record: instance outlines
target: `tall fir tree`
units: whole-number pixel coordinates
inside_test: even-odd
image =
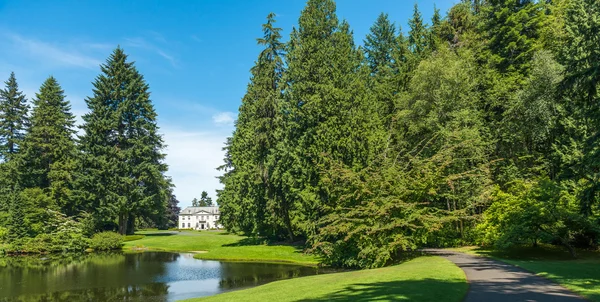
[[[600,36],[600,2],[591,0],[573,0],[568,4],[565,18],[566,32],[566,42],[561,57],[566,70],[562,90],[566,101],[567,112],[565,119],[561,121],[566,131],[563,141],[564,149],[561,155],[568,172],[567,176],[575,175],[579,179],[578,183],[581,187],[579,195],[582,211],[588,215],[600,212],[600,176],[597,172],[600,168],[600,150],[599,146],[600,138],[600,112],[598,105],[600,98],[600,51],[597,46]]]
[[[395,24],[389,20],[388,14],[381,13],[371,28],[364,41],[364,47],[366,58],[373,74],[380,72],[383,68],[394,68],[394,52],[398,46],[396,32]]]
[[[532,0],[489,0],[482,8],[483,27],[488,43],[487,47],[489,51],[487,53],[492,64],[502,73],[514,73],[516,77],[515,79],[518,83],[527,76],[530,68],[530,63],[534,53],[540,46],[539,40],[540,32],[545,17],[542,4]]]
[[[273,155],[281,133],[282,120],[281,101],[281,80],[284,70],[283,56],[284,52],[284,45],[281,41],[280,28],[275,27],[275,15],[272,13],[267,16],[267,21],[263,26],[264,37],[257,39],[258,44],[264,47],[251,71],[252,77],[241,105],[235,131],[228,147],[228,151],[233,169],[225,179],[225,189],[219,193],[219,203],[223,208],[223,221],[226,226],[229,221],[237,221],[235,228],[250,233],[258,233],[271,237],[280,237],[285,229],[285,203],[275,186],[273,169],[277,164],[273,162],[278,157]],[[243,192],[243,194],[228,194],[228,192]]]
[[[408,42],[409,48],[414,56],[413,60],[413,64],[415,68],[419,61],[424,58],[429,50],[429,36],[427,27],[424,23],[422,15],[419,9],[417,4],[415,3],[412,18],[408,22],[410,29],[408,35]]]
[[[14,72],[12,72],[9,78],[5,83],[5,88],[0,91],[0,158],[6,161],[10,160],[19,152],[20,146],[28,126],[28,113],[29,107],[24,94],[19,89]]]
[[[81,172],[79,176],[79,194],[87,203],[87,209],[92,212],[99,227],[117,221],[120,234],[132,233],[135,218],[141,216],[151,218],[157,217],[166,210],[168,195],[169,181],[164,175],[167,169],[164,159],[164,145],[162,137],[158,134],[157,115],[150,99],[149,87],[132,62],[127,62],[127,56],[121,48],[116,48],[101,68],[102,73],[94,81],[93,96],[85,99],[90,112],[83,116],[84,123],[82,127],[84,133],[80,138],[80,145],[82,156]]]
[[[54,77],[49,77],[42,85],[33,102],[33,108],[31,118],[31,125],[24,139],[19,163],[23,173],[23,185],[27,188],[42,188],[63,211],[70,215],[75,214],[75,207],[72,197],[72,185],[76,168],[76,148],[74,139],[75,129],[74,131],[75,116],[70,112],[71,106],[65,98],[64,92],[60,85]]]
[[[349,26],[346,22],[341,22],[337,19],[335,2],[329,0],[310,0],[300,15],[298,30],[292,33],[287,59],[288,69],[285,75],[285,124],[286,132],[282,149],[290,150],[291,166],[286,171],[292,194],[288,197],[293,200],[295,210],[292,215],[296,229],[302,236],[311,236],[318,232],[317,226],[319,219],[333,208],[338,208],[338,196],[330,194],[331,187],[323,180],[321,172],[327,169],[330,164],[339,163],[343,166],[359,169],[372,161],[374,152],[372,148],[380,145],[375,141],[382,138],[378,135],[380,119],[375,116],[376,110],[366,95],[366,80],[370,71],[368,67],[360,65],[363,60],[362,53],[356,49]]]

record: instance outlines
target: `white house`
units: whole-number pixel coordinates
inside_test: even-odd
[[[179,223],[178,225],[180,229],[192,229],[199,230],[214,229],[218,229],[223,228],[218,222],[220,215],[219,207],[186,207],[179,215]]]

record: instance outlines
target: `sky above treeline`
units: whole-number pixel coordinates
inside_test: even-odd
[[[88,111],[84,99],[91,94],[92,82],[100,71],[99,67],[117,45],[121,46],[148,81],[158,116],[158,122],[167,145],[167,165],[175,187],[175,193],[183,207],[190,205],[192,199],[205,190],[216,200],[216,190],[221,187],[216,177],[221,173],[215,169],[222,164],[224,141],[231,134],[241,100],[249,80],[249,72],[260,50],[255,40],[262,35],[261,25],[270,11],[277,14],[277,26],[283,29],[284,40],[288,39],[291,29],[296,26],[299,15],[305,4],[304,0],[284,0],[245,1],[233,0],[180,1],[123,1],[119,0],[87,1],[18,1],[0,0],[0,80],[5,81],[13,70],[21,88],[29,100],[34,97],[41,83],[51,74],[59,81],[72,105],[73,113],[79,118]],[[418,4],[425,20],[429,22],[435,4],[443,13],[460,0],[337,0],[338,17],[349,21],[356,43],[360,45],[378,15],[383,11],[407,33],[407,20],[411,17],[414,4]]]

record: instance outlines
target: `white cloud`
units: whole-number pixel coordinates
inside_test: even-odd
[[[164,135],[165,141],[168,146],[166,152],[167,153],[166,162],[169,166],[168,175],[172,177],[173,182],[176,187],[174,191],[182,207],[191,205],[191,200],[198,197],[202,191],[207,191],[212,198],[216,201],[216,189],[223,188],[216,177],[223,174],[215,169],[223,163],[224,153],[222,149],[228,135],[226,131],[193,132],[171,129],[164,129]]]
[[[236,114],[232,112],[221,112],[212,116],[213,122],[217,125],[221,125],[232,126],[234,123],[236,116]]]
[[[5,33],[4,36],[11,42],[13,47],[21,52],[31,56],[31,57],[43,62],[50,62],[54,64],[73,67],[79,67],[91,69],[97,69],[101,62],[101,61],[93,57],[81,53],[74,49],[73,45],[62,45],[53,44],[29,38],[13,33]]]
[[[153,52],[167,60],[173,67],[178,67],[177,59],[166,51],[153,43],[150,42],[146,39],[142,37],[135,37],[133,38],[125,38],[125,45],[128,46],[147,50]],[[158,33],[154,32],[149,33],[152,35],[154,40],[163,43],[167,43],[164,37]]]

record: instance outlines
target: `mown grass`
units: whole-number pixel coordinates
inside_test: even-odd
[[[536,248],[528,247],[520,247],[503,250],[486,249],[477,247],[468,247],[453,249],[462,252],[491,257],[520,267],[552,280],[579,294],[592,301],[596,301],[600,302],[600,253],[596,251],[583,250],[578,252],[578,258],[574,260],[565,249],[558,247],[545,245]]]
[[[189,252],[196,252],[195,258],[209,260],[276,262],[289,263],[308,265],[318,265],[318,260],[316,257],[303,253],[302,248],[298,246],[285,245],[281,244],[268,244],[263,240],[250,238],[218,231],[143,231],[135,234],[144,235],[142,239],[124,242],[124,250],[131,250],[144,249],[155,250]]]
[[[188,302],[196,301],[207,302],[239,301],[276,301],[280,302],[291,301],[447,301],[461,301],[469,288],[463,271],[452,263],[442,258],[429,256],[417,258],[399,265],[383,268],[312,276],[273,282],[268,284],[253,288],[221,294],[209,297],[186,300]]]

